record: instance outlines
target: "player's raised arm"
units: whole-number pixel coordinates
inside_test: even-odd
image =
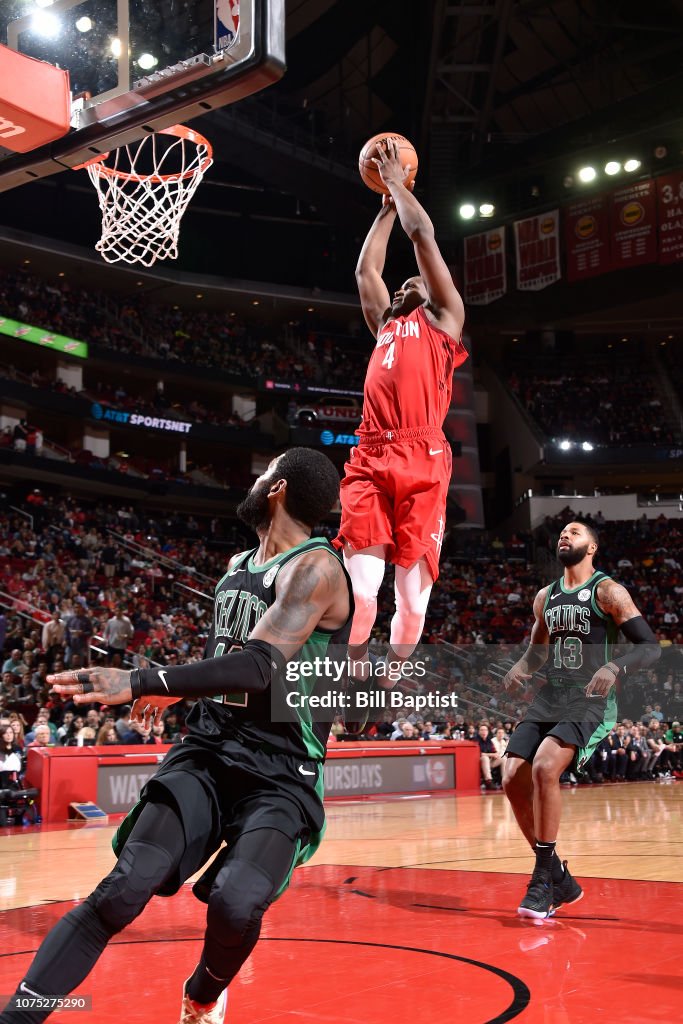
[[[417,262],[428,296],[428,307],[443,330],[456,339],[460,338],[465,318],[463,302],[437,244],[433,224],[423,207],[404,183],[409,171],[408,167],[404,168],[400,160],[397,140],[388,139],[385,148],[378,147],[379,157],[376,161],[380,175],[388,189],[395,205],[402,227],[413,243]]]
[[[378,331],[386,320],[391,302],[388,289],[382,277],[385,263],[388,242],[396,217],[396,209],[393,204],[384,203],[369,231],[361,251],[356,268],[356,279],[364,317],[373,336],[377,337]]]
[[[533,604],[534,620],[528,649],[519,661],[512,666],[504,678],[504,685],[507,690],[517,686],[523,686],[525,680],[530,679],[547,661],[549,646],[549,634],[543,613],[548,587],[544,587],[537,594]]]

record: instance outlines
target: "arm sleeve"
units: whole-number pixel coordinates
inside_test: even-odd
[[[261,693],[268,689],[273,679],[285,670],[286,662],[284,656],[271,645],[259,640],[249,640],[243,649],[195,663],[163,669],[152,669],[134,670],[131,675],[132,699],[150,696],[189,698],[211,697],[235,692],[252,693]]]
[[[636,616],[623,623],[620,628],[629,645],[633,645],[623,657],[613,659],[612,664],[619,668],[620,673],[627,675],[642,669],[647,669],[656,663],[661,655],[661,649],[652,630],[642,616]]]

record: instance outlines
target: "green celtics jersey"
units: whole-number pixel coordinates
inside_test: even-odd
[[[345,657],[351,626],[353,602],[350,578],[345,574],[350,603],[349,619],[334,633],[317,628],[299,651],[289,657],[286,678],[274,681],[264,693],[236,693],[199,701],[188,717],[188,726],[195,735],[216,734],[216,725],[225,740],[233,736],[247,743],[263,746],[272,752],[290,753],[302,759],[323,760],[330,728],[336,709],[312,714],[308,700],[311,695],[329,691],[329,679],[323,680],[313,669],[332,647],[337,658],[341,651]],[[216,586],[213,624],[205,652],[206,658],[221,657],[243,646],[262,617],[275,601],[278,576],[284,566],[302,554],[321,549],[329,552],[330,557],[340,558],[326,539],[312,538],[260,565],[255,565],[254,558],[258,549],[245,552],[238,558]],[[292,692],[296,692],[299,698],[290,702]]]
[[[548,680],[554,684],[575,685],[585,687],[599,667],[607,663],[611,657],[611,647],[616,641],[618,630],[612,619],[601,611],[597,603],[596,593],[599,582],[608,578],[603,572],[597,571],[581,586],[570,589],[565,586],[563,578],[553,582],[548,589],[545,601],[543,615],[549,634],[550,653],[546,666]]]

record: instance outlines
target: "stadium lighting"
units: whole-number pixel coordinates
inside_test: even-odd
[[[482,203],[479,207],[479,212],[481,216],[487,218],[493,216],[495,209],[494,204],[486,202],[488,203]]]
[[[116,38],[112,38],[110,42],[110,47],[109,47],[111,55],[118,59],[122,55],[122,45],[120,39]]]
[[[559,442],[559,448],[563,451],[567,451],[571,449],[572,443],[568,440],[563,440]]]
[[[45,38],[55,38],[60,34],[62,26],[60,21],[57,16],[46,11],[39,11],[34,16],[31,23],[32,31]]]
[[[80,18],[76,21],[75,26],[78,31],[82,33],[86,33],[92,29],[93,25],[92,20],[88,17],[85,16]]]
[[[621,164],[617,161],[610,161],[605,164],[604,170],[607,175],[612,176],[616,175],[621,169]]]
[[[461,205],[459,209],[459,214],[461,218],[468,220],[475,216],[476,211],[475,207],[470,203],[466,203]]]
[[[578,178],[583,183],[589,183],[595,180],[597,173],[594,167],[590,166],[585,166],[578,170]]]
[[[581,446],[583,451],[588,452],[593,451],[594,447],[592,443],[585,441],[584,441]]]
[[[150,53],[144,53],[139,56],[137,62],[139,67],[143,70],[150,70],[158,64],[158,59]]]
[[[631,173],[637,170],[641,167],[641,161],[634,158],[632,158],[624,162],[624,170],[629,173]]]

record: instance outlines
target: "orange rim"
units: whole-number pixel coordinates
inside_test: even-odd
[[[183,125],[175,125],[155,133],[173,136],[206,148],[207,152],[200,165],[181,173],[140,175],[124,172],[107,166],[103,163],[109,156],[111,151],[99,155],[73,168],[73,170],[95,167],[101,175],[123,181],[154,181],[158,182],[171,181],[177,181],[193,177],[198,173],[203,173],[211,163],[213,158],[213,148],[207,139],[199,133]]]

